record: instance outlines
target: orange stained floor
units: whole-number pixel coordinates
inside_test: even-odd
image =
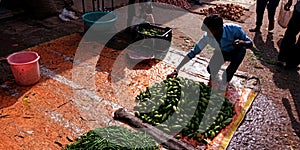
[[[105,47],[102,51],[100,55],[95,53],[94,49],[103,48],[103,46],[97,43],[87,42],[81,41],[82,38],[79,34],[74,34],[69,36],[60,38],[25,50],[37,52],[41,56],[39,61],[41,73],[41,79],[37,84],[30,86],[24,87],[17,85],[13,80],[5,82],[5,88],[1,88],[0,95],[0,149],[60,149],[80,135],[93,128],[119,123],[112,119],[114,111],[120,107],[125,107],[130,110],[136,104],[134,97],[152,83],[162,81],[166,76],[166,74],[175,69],[165,64],[154,60],[144,61],[134,66],[134,68],[125,68],[128,63],[136,64],[136,62],[129,60],[127,56],[118,51]],[[89,50],[85,53],[78,52],[78,45],[81,42],[82,46]],[[79,60],[83,63],[73,63],[76,56],[81,56],[89,60]],[[93,64],[96,58],[97,63]]]

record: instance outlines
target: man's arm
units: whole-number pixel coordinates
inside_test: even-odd
[[[177,67],[176,70],[179,71],[187,62],[191,60],[191,59],[187,54]]]
[[[172,73],[167,75],[167,78],[174,78],[178,76],[178,71],[191,59],[187,54],[177,67]]]
[[[177,67],[176,70],[178,71],[189,61],[202,51],[207,44],[205,38],[206,40],[206,35],[208,34],[204,34],[200,39],[195,45],[193,49],[187,54]]]
[[[168,77],[176,76],[178,75],[178,71],[189,61],[202,51],[207,44],[206,41],[207,33],[205,33],[195,45],[193,49],[187,54],[176,68],[176,70],[174,70],[174,72],[167,76],[170,76]]]
[[[241,47],[252,48],[253,46],[253,42],[246,34],[239,25],[238,27],[237,25],[235,34],[236,36],[235,35],[236,39],[233,43],[232,43],[235,48],[243,48]]]

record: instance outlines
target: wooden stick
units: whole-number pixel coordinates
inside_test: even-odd
[[[170,148],[176,150],[191,150],[195,149],[194,147],[177,139],[176,139],[172,136],[167,134],[151,125],[146,123],[143,123],[142,120],[139,119],[129,112],[128,112],[123,108],[119,108],[121,109],[116,110],[114,114],[114,119],[117,120],[121,121],[135,128],[137,128],[146,132],[152,136],[154,138],[160,142],[165,144],[166,145]]]

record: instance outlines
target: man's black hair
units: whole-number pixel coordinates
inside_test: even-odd
[[[223,18],[218,14],[209,14],[203,21],[202,29],[206,29],[204,28],[204,24],[207,28],[216,28],[214,29],[218,28],[223,27]]]

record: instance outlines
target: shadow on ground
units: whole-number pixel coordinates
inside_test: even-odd
[[[287,96],[282,96],[282,102],[290,118],[292,126],[294,130],[298,137],[300,137],[300,122],[298,121],[293,113],[291,104],[294,104],[297,115],[298,116],[300,116],[300,87],[299,89],[300,82],[300,78],[299,74],[296,70],[292,71],[290,70],[286,70],[281,66],[277,66],[276,63],[277,58],[279,50],[276,49],[274,43],[275,45],[273,38],[273,33],[269,32],[268,31],[267,37],[265,43],[262,38],[261,33],[255,33],[254,39],[253,40],[256,47],[252,49],[252,50],[256,56],[260,59],[262,64],[266,67],[270,69],[270,70],[273,74],[273,81],[276,85],[277,87],[281,89],[288,89],[292,97],[292,99],[288,99]],[[276,43],[276,44],[280,45],[281,39]]]

